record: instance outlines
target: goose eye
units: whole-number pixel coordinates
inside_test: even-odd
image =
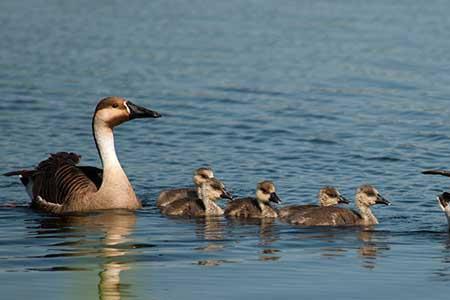
[[[115,102],[112,106],[113,108],[117,108],[119,105],[116,103]]]
[[[208,176],[204,174],[201,174],[200,176],[205,179],[208,179]]]

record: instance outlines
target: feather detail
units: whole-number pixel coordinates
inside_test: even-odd
[[[32,170],[22,170],[5,173],[4,176],[12,176],[17,175],[21,176],[21,182],[29,189],[29,183],[32,182],[31,195],[33,201],[38,201],[37,208],[42,207],[49,207],[48,205],[44,205],[43,202],[53,204],[62,204],[73,199],[78,199],[86,196],[91,193],[96,193],[101,183],[101,175],[98,175],[102,170],[94,167],[77,167],[76,164],[79,163],[81,156],[75,153],[59,152],[54,154],[50,154],[49,158],[39,163],[36,169]],[[38,197],[43,200],[37,200]]]

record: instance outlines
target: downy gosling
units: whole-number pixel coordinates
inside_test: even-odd
[[[329,186],[327,186],[319,190],[318,196],[318,200],[319,204],[295,205],[287,206],[280,209],[278,213],[280,218],[284,219],[294,214],[305,210],[306,209],[321,207],[334,206],[340,204],[349,204],[349,201],[345,197],[341,195],[337,188]]]
[[[382,196],[380,194],[377,189],[370,185],[362,185],[357,190],[355,198],[355,201],[358,211],[354,210],[332,206],[311,208],[290,216],[286,221],[292,224],[310,226],[330,226],[353,225],[371,225],[378,224],[378,220],[371,211],[371,206],[377,204],[390,205],[390,202]]]
[[[169,216],[197,217],[214,216],[219,216],[224,214],[224,210],[215,203],[220,198],[232,199],[232,195],[226,190],[224,184],[215,178],[209,178],[202,183],[196,198],[189,198],[179,199],[170,203],[161,209],[162,213]]]
[[[195,170],[192,178],[195,188],[183,188],[173,189],[162,191],[159,195],[156,203],[157,207],[161,209],[165,207],[175,201],[181,199],[197,199],[200,192],[201,186],[207,179],[214,178],[214,174],[212,168],[202,167]]]
[[[270,205],[270,201],[278,204],[282,202],[276,193],[276,189],[274,183],[266,180],[261,182],[257,184],[256,193],[256,198],[251,197],[239,198],[229,202],[225,210],[225,215],[230,217],[243,218],[277,218],[278,214],[276,209],[275,209]]]

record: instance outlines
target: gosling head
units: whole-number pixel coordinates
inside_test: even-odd
[[[223,183],[217,179],[215,178],[210,178],[205,180],[201,187],[201,200],[206,200],[203,198],[207,198],[207,199],[212,201],[216,201],[220,198],[224,198],[232,200],[232,196],[230,192],[227,191]]]
[[[359,206],[363,206],[368,207],[377,204],[391,205],[391,203],[386,199],[382,196],[381,196],[377,190],[377,189],[370,185],[362,185],[357,189],[356,196],[356,204]]]
[[[195,186],[199,187],[210,178],[214,178],[214,174],[212,168],[202,167],[195,170],[193,176],[193,181],[195,185]]]
[[[256,198],[260,203],[269,204],[269,202],[273,202],[278,204],[281,203],[281,200],[276,193],[276,189],[274,183],[266,180],[259,183],[258,183],[256,191]]]
[[[94,115],[94,122],[101,122],[112,128],[122,123],[133,119],[140,118],[158,118],[161,116],[158,112],[138,106],[127,100],[120,97],[112,96],[102,99],[97,105]]]
[[[333,206],[339,204],[349,204],[349,201],[343,196],[340,193],[335,187],[328,186],[321,189],[320,190],[318,196],[320,206]]]

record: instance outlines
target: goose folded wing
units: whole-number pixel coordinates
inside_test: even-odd
[[[60,152],[55,154],[51,154],[49,158],[40,163],[32,175],[33,187],[32,193],[34,199],[39,195],[48,202],[61,204],[69,200],[82,197],[89,193],[95,193],[98,189],[101,183],[101,177],[98,176],[99,169],[92,167],[77,167],[76,164],[80,161],[80,156],[74,153]]]

